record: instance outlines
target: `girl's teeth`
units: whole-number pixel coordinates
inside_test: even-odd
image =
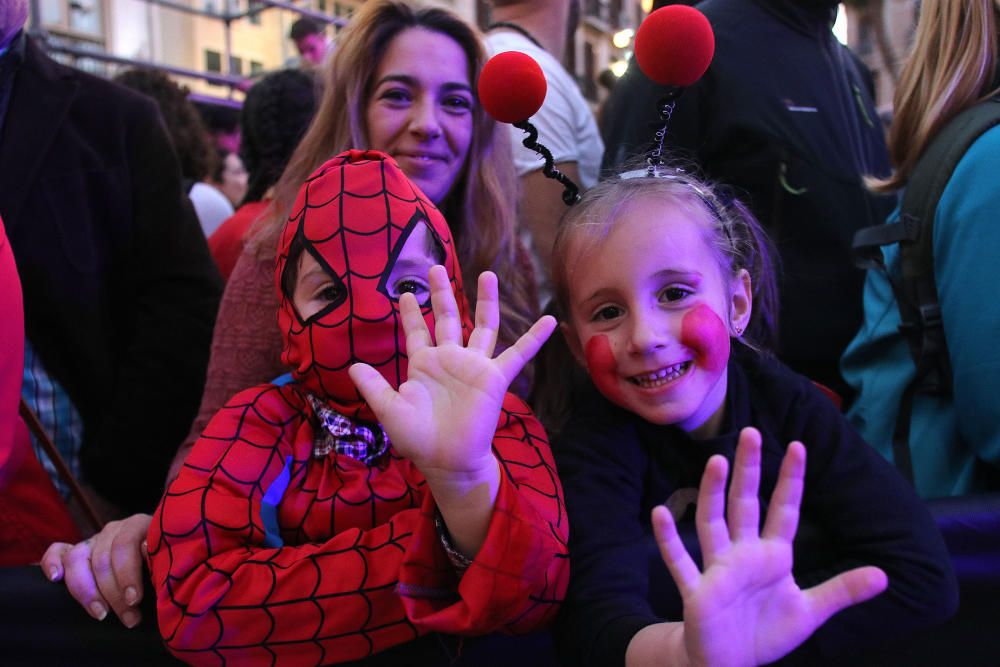
[[[646,375],[633,377],[631,381],[641,387],[646,388],[654,388],[665,384],[680,377],[688,368],[691,362],[683,362]]]

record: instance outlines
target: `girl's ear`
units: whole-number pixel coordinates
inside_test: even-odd
[[[582,348],[579,337],[571,323],[564,321],[558,326],[574,358],[580,366],[586,369],[586,365],[585,358],[582,352]]]
[[[730,304],[730,327],[732,335],[738,338],[746,331],[750,321],[752,310],[752,290],[751,277],[747,269],[741,269],[732,281]]]

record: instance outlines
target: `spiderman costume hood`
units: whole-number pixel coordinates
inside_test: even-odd
[[[417,234],[411,241],[431,244],[435,261],[446,268],[458,305],[466,341],[471,330],[468,305],[462,287],[461,272],[450,230],[442,214],[406,176],[391,157],[382,152],[351,150],[334,157],[313,173],[300,190],[279,241],[276,266],[276,280],[280,303],[278,319],[283,338],[282,361],[292,369],[292,377],[305,389],[342,414],[356,420],[373,422],[377,420],[348,375],[351,364],[362,362],[371,365],[396,389],[407,377],[405,338],[399,311],[398,290],[389,280],[414,231],[425,225],[427,234]],[[309,253],[333,282],[332,298],[322,309],[303,319],[292,302],[301,254]],[[428,297],[420,307],[433,336],[434,320]]]

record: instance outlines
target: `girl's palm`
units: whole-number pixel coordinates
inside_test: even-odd
[[[802,591],[792,577],[792,545],[798,522],[805,466],[805,450],[801,443],[791,443],[786,454],[763,530],[759,531],[759,509],[757,494],[760,472],[760,434],[754,429],[744,429],[740,436],[728,500],[727,518],[723,517],[727,463],[723,457],[713,457],[706,467],[699,493],[696,524],[704,559],[704,572],[700,572],[684,548],[669,512],[660,506],[653,511],[653,524],[663,557],[684,600],[684,637],[688,655],[693,665],[726,666],[756,665],[776,661],[803,642],[834,613],[870,598],[885,589],[887,582],[884,572],[874,567],[858,568],[838,575],[814,588]]]
[[[351,377],[389,436],[396,450],[411,460],[426,474],[431,470],[452,473],[472,472],[492,463],[491,444],[507,388],[523,367],[536,353],[554,329],[555,320],[544,316],[510,348],[493,359],[499,323],[497,276],[487,271],[479,279],[475,327],[466,346],[463,340],[461,316],[444,267],[436,266],[430,272],[431,298],[435,322],[433,341],[414,296],[406,293],[400,300],[401,319],[405,331],[408,360],[407,380],[396,391],[371,367],[358,363],[350,369]]]

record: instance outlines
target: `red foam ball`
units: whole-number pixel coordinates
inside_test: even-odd
[[[635,40],[635,58],[640,68],[647,77],[660,85],[688,86],[697,81],[707,69],[714,54],[714,33],[708,20],[698,9],[684,5],[670,5],[652,12],[639,27]]]
[[[538,111],[545,99],[547,88],[547,84],[541,68],[535,60],[524,53],[510,51],[497,54],[485,64],[480,74],[478,85],[479,99],[486,112],[498,121],[506,123],[514,123],[527,120]]]

